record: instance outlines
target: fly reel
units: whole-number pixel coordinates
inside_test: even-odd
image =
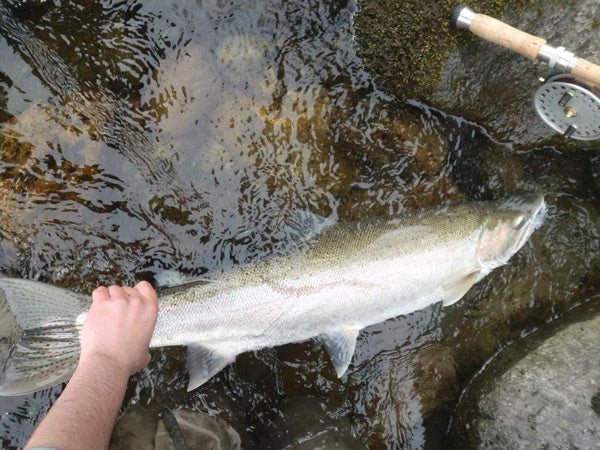
[[[550,77],[537,89],[534,95],[534,105],[537,113],[547,125],[567,137],[580,140],[593,140],[600,139],[600,89],[590,87],[565,74],[558,74]]]

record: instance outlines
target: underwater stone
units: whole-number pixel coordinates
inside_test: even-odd
[[[600,377],[600,363],[597,345],[600,340],[600,313],[597,302],[591,306],[592,313],[585,311],[580,315],[589,318],[538,336],[534,334],[503,350],[469,386],[463,396],[453,420],[447,443],[450,449],[479,449],[504,448],[519,449],[542,448],[594,448],[600,441],[600,421],[590,406],[590,399],[597,390]]]
[[[298,396],[292,396],[283,403],[281,413],[273,428],[273,435],[268,439],[264,448],[292,448],[298,450],[325,450],[329,449],[350,450],[362,450],[367,447],[352,434],[350,421],[345,417],[333,419],[328,416],[317,398]]]
[[[451,410],[459,392],[459,386],[457,376],[457,370],[455,356],[455,349],[444,345],[433,344],[419,349],[417,355],[414,369],[416,375],[414,379],[414,386],[421,398],[421,413],[425,421],[426,420],[441,409]]]
[[[222,78],[214,66],[214,58],[206,48],[199,44],[191,43],[182,50],[169,52],[156,71],[156,75],[142,93],[142,102],[149,110],[160,131],[160,140],[167,142],[173,141],[176,145],[186,144],[193,147],[197,142],[197,136],[200,131],[198,124],[205,122],[214,108],[220,103]]]
[[[242,86],[253,83],[260,79],[265,79],[265,73],[264,72],[267,67],[267,57],[269,50],[269,43],[263,38],[257,35],[248,33],[229,36],[223,41],[216,50],[216,56],[220,66],[221,71],[231,80],[233,84]]]

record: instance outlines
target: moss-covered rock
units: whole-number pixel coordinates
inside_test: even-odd
[[[594,411],[599,415],[600,415],[600,390],[594,394],[591,400],[591,406]]]
[[[400,98],[425,97],[432,92],[441,79],[443,64],[463,35],[452,28],[450,23],[451,11],[458,4],[455,0],[435,0],[428,2],[417,0],[408,0],[400,2],[396,0],[361,0],[360,10],[355,19],[356,31],[360,48],[359,52],[365,63],[366,68],[372,72],[382,87]],[[470,7],[480,12],[495,16],[499,15],[508,8],[514,9],[531,3],[531,0],[474,0],[468,3]]]

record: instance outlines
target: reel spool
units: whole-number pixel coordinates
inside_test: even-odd
[[[545,81],[536,91],[534,95],[534,105],[537,113],[548,126],[567,137],[580,140],[593,140],[600,139],[600,89],[588,86],[565,74],[556,74]]]

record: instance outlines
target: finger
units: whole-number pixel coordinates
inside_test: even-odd
[[[106,300],[108,299],[110,294],[109,293],[108,288],[104,286],[98,286],[92,293],[92,300],[95,301],[99,301]]]
[[[145,281],[140,281],[135,287],[136,290],[144,297],[154,303],[157,302],[157,295],[154,289],[149,282]]]
[[[118,298],[120,297],[125,298],[127,297],[126,293],[123,289],[122,287],[115,285],[110,285],[108,289],[110,297],[113,298]]]
[[[126,293],[127,297],[129,297],[133,296],[137,294],[137,292],[133,287],[127,286],[122,286],[123,291]]]

